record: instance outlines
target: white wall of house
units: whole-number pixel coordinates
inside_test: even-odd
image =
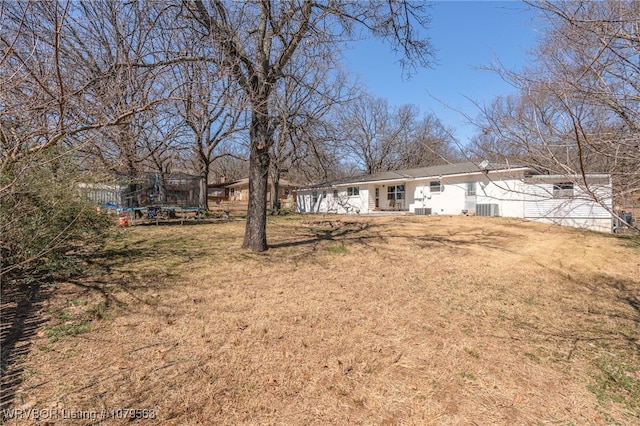
[[[416,180],[408,185],[410,198],[409,211],[414,212],[416,208],[424,208],[431,209],[431,214],[455,215],[474,212],[477,204],[498,204],[499,215],[510,217],[522,217],[523,211],[522,180],[509,175],[494,173],[487,174],[479,173],[456,176],[446,176],[434,179]]]
[[[511,173],[509,174],[490,174],[481,177],[478,183],[477,194],[477,204],[498,204],[498,216],[522,218],[524,213],[524,175],[515,176]]]
[[[297,211],[300,213],[327,213],[350,214],[361,214],[368,213],[369,194],[368,187],[363,185],[352,185],[333,188],[322,188],[297,191]],[[359,188],[355,192],[354,188]]]
[[[572,185],[572,189],[562,189],[559,184],[566,183],[567,179],[561,176],[538,176],[525,179],[525,203],[524,218],[541,222],[589,229],[604,232],[610,232],[612,227],[612,217],[610,212],[612,208],[612,187],[609,179],[605,177],[588,179],[589,192],[579,185]]]
[[[475,212],[479,205],[494,205],[491,210],[498,216],[519,218],[607,232],[611,231],[611,215],[607,209],[611,210],[612,190],[608,177],[589,178],[589,188],[604,205],[596,203],[591,195],[575,185],[571,194],[554,195],[554,185],[567,180],[561,176],[545,176],[525,177],[524,171],[516,173],[506,172],[472,173],[462,175],[412,179],[349,185],[341,185],[335,188],[300,190],[297,196],[299,213],[314,213],[363,214],[389,210],[401,210],[415,213],[417,209],[430,209],[431,214],[452,215]],[[353,187],[358,187],[358,193],[354,194]]]
[[[409,211],[415,212],[416,208],[423,209],[431,209],[431,214],[458,215],[463,213],[463,210],[469,210],[467,200],[468,183],[475,183],[474,178],[468,177],[444,177],[440,178],[416,180],[408,185],[409,193],[408,192]]]

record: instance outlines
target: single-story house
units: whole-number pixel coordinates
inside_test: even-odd
[[[232,201],[248,201],[249,197],[249,178],[245,178],[229,184],[225,187],[229,189],[229,199]],[[278,199],[282,202],[286,202],[287,198],[293,201],[293,192],[298,186],[284,179],[279,179],[279,190]],[[267,189],[267,202],[270,203],[271,199],[271,179],[269,179]]]
[[[229,201],[230,193],[230,189],[228,188],[229,182],[219,182],[221,183],[208,184],[207,189],[208,203],[219,204],[224,201]]]
[[[480,165],[470,162],[362,175],[302,188],[297,191],[297,210],[301,213],[369,214],[381,211],[403,211],[419,215],[432,214],[450,215],[471,214],[482,216],[495,216],[512,217],[608,232],[612,229],[612,189],[610,176],[605,174],[590,174],[586,176],[547,175],[529,166],[498,164],[483,161]]]

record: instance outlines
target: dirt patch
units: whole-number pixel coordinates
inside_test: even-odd
[[[289,216],[270,219],[268,232],[271,249],[259,255],[239,249],[245,223],[232,221],[187,227],[144,227],[127,229],[101,255],[88,262],[87,276],[76,282],[57,283],[55,293],[40,310],[45,323],[29,339],[31,349],[14,362],[24,372],[12,388],[11,408],[68,415],[63,424],[128,424],[130,415],[150,424],[498,424],[631,424],[640,417],[640,277],[640,252],[613,236],[499,218],[459,217],[310,218]],[[7,420],[7,424],[30,424],[24,417]],[[73,414],[95,414],[95,418],[72,418]],[[86,320],[87,329],[72,328]]]

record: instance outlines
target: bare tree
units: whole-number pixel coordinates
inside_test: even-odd
[[[554,173],[570,176],[582,176],[577,183],[587,186],[583,176],[590,172],[606,172],[613,176],[618,203],[640,200],[640,150],[638,146],[640,123],[640,88],[637,77],[640,73],[638,33],[637,25],[640,20],[640,7],[636,1],[606,1],[600,2],[578,1],[543,2],[530,3],[546,22],[546,30],[533,58],[532,65],[517,74],[500,67],[495,70],[520,90],[518,95],[497,100],[491,106],[484,108],[480,125],[482,133],[477,139],[478,144],[488,155],[505,154],[521,162],[529,163]]]
[[[400,49],[407,64],[428,65],[431,58],[429,40],[417,34],[416,27],[425,26],[428,22],[424,4],[404,2],[376,2],[340,1],[318,2],[303,0],[227,3],[220,0],[185,0],[184,3],[193,18],[202,27],[219,56],[219,65],[229,71],[246,95],[250,108],[250,199],[243,247],[257,252],[268,249],[266,237],[266,199],[271,147],[273,143],[273,114],[269,103],[277,82],[283,77],[285,68],[297,55],[326,57],[344,41],[356,34],[356,28],[363,28],[378,36],[389,40]]]
[[[401,121],[407,117],[403,117],[396,123],[386,99],[376,97],[370,94],[364,94],[346,105],[339,113],[340,139],[346,153],[357,163],[362,164],[366,173],[371,174],[395,168],[398,160],[397,155],[397,147],[402,133],[404,129]]]
[[[434,115],[428,115],[420,118],[420,112],[416,106],[408,104],[392,109],[386,99],[376,97],[370,94],[365,94],[348,103],[340,109],[338,122],[340,143],[344,152],[368,174],[397,169],[442,164],[455,159],[453,136]]]
[[[218,159],[229,154],[218,149],[223,141],[227,140],[236,132],[241,131],[240,120],[243,113],[242,104],[242,96],[238,96],[236,87],[233,80],[211,68],[212,64],[204,62],[185,62],[174,67],[176,80],[179,85],[175,93],[178,98],[177,109],[193,135],[194,166],[199,177],[199,204],[201,208],[208,209],[207,196],[207,187],[212,164]]]
[[[421,118],[417,115],[410,121],[410,125],[407,132],[405,132],[399,148],[400,154],[398,168],[426,167],[459,161],[461,157],[457,149],[457,144],[455,138],[451,129],[446,128],[438,118],[432,114],[428,114]]]
[[[278,82],[273,98],[274,124],[274,142],[271,148],[270,174],[271,186],[271,209],[278,209],[278,197],[272,194],[278,194],[281,174],[292,172],[300,166],[301,160],[309,155],[308,146],[313,145],[317,151],[322,141],[312,130],[322,124],[332,109],[349,99],[352,89],[347,83],[346,75],[335,67],[331,58],[325,58],[321,61],[316,58],[301,58],[290,63],[285,69],[284,77]]]
[[[158,16],[138,3],[124,3],[105,1],[79,2],[73,16],[68,37],[75,50],[74,67],[93,80],[85,89],[82,110],[91,120],[104,121],[126,114],[115,126],[103,127],[87,141],[79,137],[78,142],[92,164],[99,164],[104,169],[128,182],[127,202],[130,207],[136,207],[140,204],[138,183],[148,164],[157,163],[159,156],[170,157],[168,152],[170,141],[164,138],[149,137],[150,133],[159,136],[156,123],[164,122],[167,129],[175,126],[171,117],[160,107],[169,95],[172,86],[165,80],[167,67],[141,68],[136,66],[139,57],[154,57],[159,29],[152,20]]]
[[[235,140],[227,140],[222,142],[219,149],[226,154],[215,161],[212,165],[212,173],[217,181],[222,181],[231,182],[239,180],[247,176],[249,171],[248,162],[248,151],[246,146],[242,142],[237,140],[237,134]]]

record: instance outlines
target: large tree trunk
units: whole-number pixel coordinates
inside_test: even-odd
[[[208,207],[208,165],[205,165],[204,162],[200,164],[199,179],[199,192],[198,201],[200,209],[207,211],[209,210]]]
[[[267,212],[266,208],[268,180],[270,157],[269,152],[271,144],[271,136],[269,132],[269,119],[267,114],[254,111],[253,113],[250,131],[250,146],[249,197],[245,234],[242,248],[249,249],[256,252],[264,251],[268,249],[266,237],[266,228]]]

